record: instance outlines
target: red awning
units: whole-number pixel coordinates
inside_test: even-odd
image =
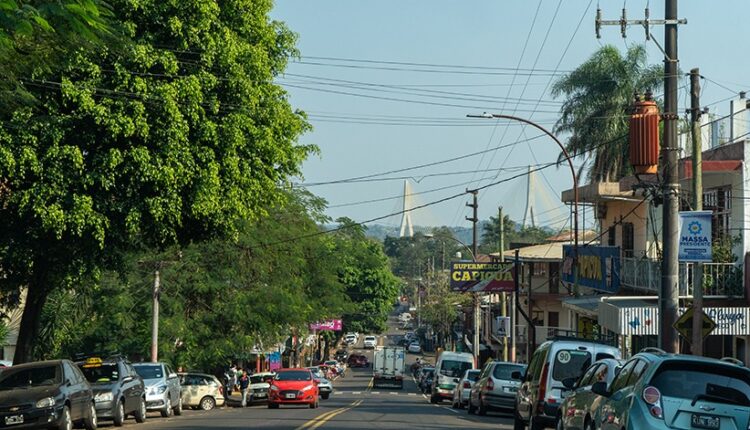
[[[705,160],[701,163],[703,172],[729,172],[739,170],[742,164],[742,160]],[[683,160],[683,177],[680,179],[690,179],[693,175],[692,164],[691,160]]]

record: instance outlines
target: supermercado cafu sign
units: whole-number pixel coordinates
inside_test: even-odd
[[[570,245],[563,245],[564,260],[561,272],[563,283],[570,286],[576,284],[607,293],[616,293],[620,287],[620,247],[598,246],[579,246],[577,254],[577,274],[575,270],[574,260],[576,255],[574,247]]]
[[[515,287],[513,275],[513,262],[496,262],[490,263],[461,261],[463,262],[453,262],[451,266],[451,289],[455,291],[469,291],[483,281],[488,281],[482,290],[486,292],[505,291],[513,291]]]

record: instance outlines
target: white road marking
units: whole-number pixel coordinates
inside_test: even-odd
[[[362,393],[359,391],[355,392],[352,392],[353,395],[358,395]]]
[[[407,393],[408,396],[417,396],[417,393]]]
[[[456,413],[457,415],[458,411],[451,408],[444,406],[440,406],[443,408],[450,411],[451,412]]]
[[[400,393],[396,392],[389,392],[390,395],[397,395]]]
[[[377,394],[378,395],[382,393],[374,391],[370,393],[373,394]]]

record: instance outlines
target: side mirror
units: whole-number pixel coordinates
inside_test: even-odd
[[[572,378],[567,378],[563,379],[562,383],[564,387],[570,390],[575,389],[577,380],[578,379],[570,377]]]
[[[518,371],[513,371],[511,374],[511,378],[515,380],[523,380],[523,376],[522,372]]]
[[[594,383],[591,388],[591,391],[595,394],[605,397],[610,397],[612,393],[611,394],[607,388],[607,383],[602,381],[598,382]]]

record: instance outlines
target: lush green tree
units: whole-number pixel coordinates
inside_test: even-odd
[[[552,93],[554,97],[564,96],[565,100],[561,110],[561,116],[554,128],[555,133],[571,134],[565,145],[569,153],[585,156],[589,179],[593,181],[616,181],[631,171],[628,161],[628,123],[627,110],[632,105],[634,93],[642,94],[655,91],[662,82],[662,68],[657,65],[649,65],[645,46],[633,45],[623,56],[617,48],[607,45],[596,52],[586,61],[571,72],[563,76],[553,84]]]
[[[421,321],[433,329],[432,330],[438,337],[438,341],[442,346],[450,336],[454,324],[458,322],[460,308],[466,306],[471,306],[472,298],[471,294],[464,294],[451,291],[449,280],[445,273],[433,273],[429,278],[429,282],[426,282],[425,295],[420,311]]]
[[[555,233],[551,229],[544,227],[534,227],[530,226],[518,228],[520,227],[505,214],[503,218],[504,224],[504,250],[510,249],[511,244],[515,243],[532,244],[542,243]],[[488,253],[493,253],[498,252],[499,242],[499,217],[491,217],[483,226],[481,251]]]
[[[364,227],[346,218],[338,219],[340,229],[335,235],[337,254],[342,261],[338,274],[340,282],[345,285],[346,293],[353,305],[352,309],[344,314],[344,323],[347,330],[369,333],[379,333],[387,329],[387,318],[394,305],[400,291],[401,283],[397,277],[393,275],[388,258],[384,253],[382,244],[365,236]]]
[[[90,285],[103,267],[113,266],[125,250],[138,246],[165,248],[171,245],[227,235],[237,237],[238,220],[256,220],[285,199],[278,185],[299,174],[300,163],[315,148],[296,144],[297,137],[308,128],[302,114],[292,111],[285,92],[272,81],[285,67],[288,57],[295,54],[295,36],[282,24],[268,19],[271,0],[178,1],[112,0],[113,19],[133,43],[98,49],[83,47],[66,55],[54,69],[40,72],[27,82],[38,103],[0,116],[0,257],[4,274],[0,281],[6,302],[17,301],[21,288],[27,288],[26,305],[21,324],[15,362],[30,360],[44,305],[51,291]]]

